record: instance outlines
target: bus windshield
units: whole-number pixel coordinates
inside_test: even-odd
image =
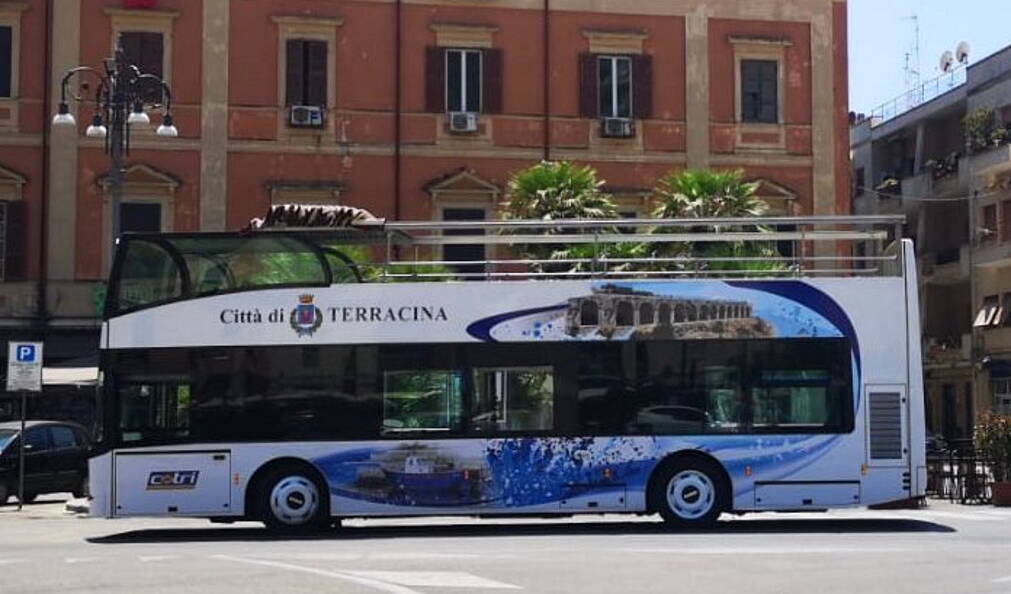
[[[272,234],[251,236],[192,237],[163,235],[156,238],[130,237],[125,239],[107,306],[107,315],[114,315],[177,299],[203,296],[221,292],[290,286],[325,286],[335,282],[357,281],[353,263],[337,248],[315,244],[293,235]]]

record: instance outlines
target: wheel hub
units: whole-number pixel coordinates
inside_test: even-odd
[[[276,483],[270,494],[270,506],[272,514],[280,521],[289,525],[300,525],[309,522],[318,512],[320,505],[320,494],[314,481],[302,476],[290,476],[282,479]]]
[[[684,470],[672,477],[667,486],[667,501],[671,511],[679,517],[686,520],[696,520],[708,514],[712,509],[715,503],[715,489],[712,481],[705,473],[695,470]]]

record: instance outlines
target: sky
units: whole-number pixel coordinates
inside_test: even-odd
[[[910,63],[915,67],[914,49],[916,40],[914,15],[918,16],[919,28],[921,81],[928,81],[942,74],[939,68],[940,57],[945,50],[953,51],[960,41],[967,41],[971,47],[970,64],[983,58],[1011,44],[1011,0],[848,0],[849,20],[849,60],[850,110],[867,114],[876,107],[904,93],[906,86],[905,64],[906,54],[910,53]]]

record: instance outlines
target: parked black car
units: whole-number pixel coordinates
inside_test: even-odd
[[[37,420],[26,422],[25,459],[25,502],[31,502],[40,494],[59,492],[71,492],[78,498],[87,494],[87,465],[92,446],[86,428],[73,423]],[[16,496],[18,489],[20,422],[0,423],[0,505],[5,504],[11,496]]]

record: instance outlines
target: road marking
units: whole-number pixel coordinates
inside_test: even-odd
[[[68,557],[64,559],[65,563],[71,564],[86,563],[90,563],[94,562],[99,559],[95,557]]]
[[[902,548],[835,547],[797,546],[792,547],[774,546],[757,546],[755,547],[699,547],[671,548],[635,548],[621,549],[625,552],[688,555],[791,555],[814,554],[879,554],[915,551],[919,549]]]
[[[486,557],[479,554],[455,553],[435,553],[413,552],[392,552],[390,553],[371,553],[366,557],[370,560],[428,560],[451,559],[474,559]]]
[[[149,556],[139,556],[138,559],[142,562],[157,562],[171,560],[179,558],[174,555],[151,555]]]
[[[350,571],[346,572],[354,575],[407,586],[426,587],[461,588],[496,589],[522,589],[518,586],[481,577],[472,574],[461,572],[433,571],[370,571]]]
[[[991,580],[991,583],[996,583],[994,584],[1003,583],[1011,583],[1011,575]]]
[[[383,582],[373,579],[348,573],[324,570],[279,562],[220,555],[216,555],[212,557],[221,560],[254,565],[259,565],[292,571],[307,573],[319,576],[348,581],[374,588],[378,590],[392,594],[423,594],[420,592],[400,585]]]
[[[19,559],[0,559],[0,565],[9,565],[19,563],[24,561],[20,559]]]

